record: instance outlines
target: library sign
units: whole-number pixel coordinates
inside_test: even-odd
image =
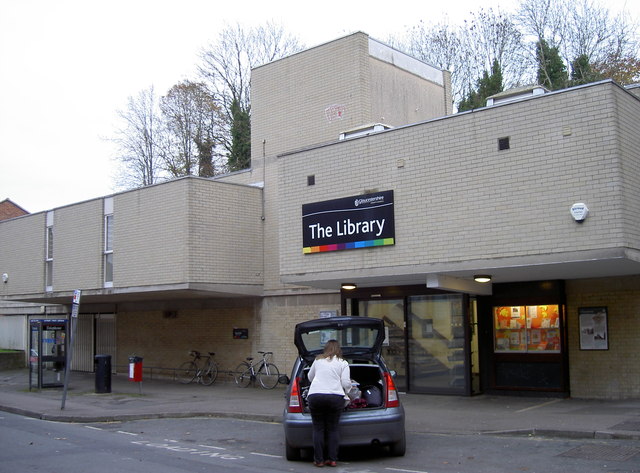
[[[302,205],[303,250],[305,254],[380,246],[394,245],[395,239],[393,191],[384,191],[376,193],[307,204]]]

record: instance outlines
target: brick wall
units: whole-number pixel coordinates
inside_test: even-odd
[[[640,397],[640,366],[637,360],[638,341],[640,337],[640,295],[637,290],[640,285],[640,275],[615,278],[574,280],[566,282],[568,318],[570,381],[571,395],[576,398],[613,399],[636,398]],[[580,307],[600,307],[607,307],[608,321],[609,349],[605,351],[595,350],[580,350],[579,316],[578,311]]]
[[[117,312],[117,334],[118,346],[117,365],[127,365],[129,356],[134,355],[144,357],[143,365],[150,367],[176,368],[183,362],[189,360],[189,350],[197,350],[203,353],[216,352],[215,359],[222,371],[229,371],[248,356],[255,356],[254,341],[257,337],[254,306],[241,301],[217,300],[216,305],[206,309],[180,309],[175,311],[175,316],[167,317],[164,311],[127,311]],[[249,338],[245,340],[233,338],[233,328],[248,328]],[[229,380],[228,376],[221,372],[221,381]]]
[[[1,222],[0,228],[0,273],[7,273],[9,277],[7,283],[0,283],[0,295],[25,294],[44,292],[45,286],[44,276],[45,246],[45,213],[40,213]]]
[[[389,131],[363,139],[357,139],[287,155],[280,160],[280,254],[281,274],[293,282],[335,271],[376,270],[387,272],[433,272],[435,268],[451,268],[451,262],[483,260],[486,266],[499,265],[507,257],[529,258],[533,262],[582,251],[622,250],[625,246],[640,248],[640,239],[636,235],[638,219],[624,214],[637,215],[637,180],[640,174],[632,145],[621,149],[616,103],[617,93],[627,94],[611,82],[592,86]],[[301,204],[361,194],[370,189],[395,191],[396,246],[308,255],[302,255],[300,216]],[[574,202],[586,202],[591,210],[589,220],[579,226],[570,218],[569,209]],[[626,101],[628,123],[640,122],[640,105],[636,99]],[[510,137],[510,150],[498,151],[498,138]],[[316,176],[316,186],[307,186],[306,175]]]
[[[103,199],[98,199],[54,210],[54,220],[53,231],[54,235],[53,286],[54,291],[71,291],[75,289],[94,288],[103,287],[103,265],[102,261],[104,244],[103,235]]]

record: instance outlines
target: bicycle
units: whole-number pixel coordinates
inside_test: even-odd
[[[258,380],[263,389],[273,389],[278,384],[280,377],[279,370],[276,365],[268,361],[269,356],[273,356],[273,352],[269,352],[259,351],[258,353],[262,355],[262,359],[254,363],[254,357],[249,357],[244,361],[239,364],[234,373],[235,382],[240,387],[247,387],[251,381]]]
[[[182,363],[177,370],[178,380],[183,384],[188,384],[197,379],[197,382],[207,386],[213,384],[218,374],[218,366],[212,358],[216,353],[208,352],[208,357],[195,350],[193,350],[188,353],[194,359]],[[201,364],[200,360],[204,361],[204,364]]]

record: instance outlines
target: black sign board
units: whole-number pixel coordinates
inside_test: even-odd
[[[391,245],[395,245],[394,210],[393,191],[385,191],[376,193],[307,204],[302,205],[303,249],[304,254]]]

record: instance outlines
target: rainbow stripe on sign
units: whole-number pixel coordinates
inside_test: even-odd
[[[303,254],[308,254],[343,250],[382,246],[394,245],[394,238],[385,238],[387,239],[382,239],[363,241],[342,243],[325,245],[321,246],[303,247]]]

